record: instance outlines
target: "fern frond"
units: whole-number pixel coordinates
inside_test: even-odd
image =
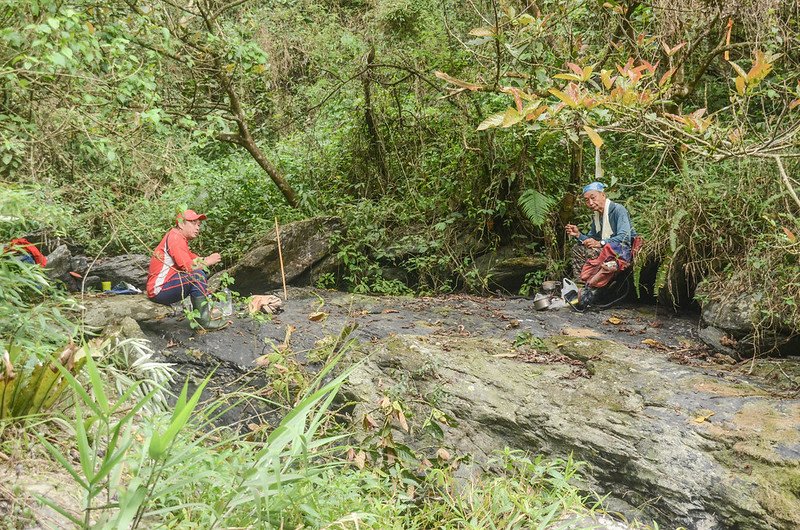
[[[518,203],[522,211],[534,226],[540,226],[546,222],[549,211],[556,203],[556,198],[545,195],[536,190],[528,189],[519,198]]]

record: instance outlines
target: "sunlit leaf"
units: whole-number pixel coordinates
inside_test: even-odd
[[[463,88],[473,91],[476,91],[480,89],[480,86],[473,83],[471,83],[454,78],[445,73],[440,71],[433,72],[436,77],[437,77],[447,82],[457,86]]]
[[[598,148],[602,147],[604,143],[603,139],[600,136],[596,131],[587,125],[584,125],[583,128],[594,145]]]
[[[569,106],[574,108],[577,107],[577,102],[572,98],[563,92],[554,88],[550,88],[548,91],[559,99],[563,102]]]
[[[494,28],[488,27],[478,27],[480,28],[475,28],[469,31],[469,34],[478,37],[490,37],[495,35],[495,31]]]
[[[738,94],[742,96],[745,94],[746,86],[746,81],[744,77],[740,76],[738,76],[735,80],[735,86]]]
[[[488,117],[482,122],[478,125],[477,129],[478,131],[499,127],[503,122],[505,112],[501,112],[492,115]]]
[[[515,108],[509,108],[505,111],[502,122],[501,127],[506,128],[510,127],[518,123],[523,119],[523,115],[520,114]]]
[[[562,74],[557,74],[552,77],[556,79],[557,79],[573,81],[581,81],[582,79],[581,77],[574,74],[564,73]]]

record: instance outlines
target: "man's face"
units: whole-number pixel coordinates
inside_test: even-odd
[[[605,206],[606,197],[604,192],[597,191],[589,191],[584,194],[584,199],[587,207],[594,211],[598,212],[602,212]]]
[[[183,234],[187,240],[191,240],[195,238],[199,235],[202,221],[200,219],[191,221],[185,220],[179,223],[178,224],[178,228]]]

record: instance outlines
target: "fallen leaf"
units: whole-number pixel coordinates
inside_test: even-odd
[[[711,417],[715,415],[714,411],[707,409],[700,409],[695,415],[692,419],[692,422],[700,424],[706,421]]]
[[[612,317],[614,316],[608,318],[607,322],[611,324],[618,325],[622,323],[622,320],[616,317]]]
[[[314,312],[310,314],[309,313],[308,319],[311,321],[316,322],[324,320],[328,315],[326,314],[328,313],[317,311],[319,312]]]
[[[449,452],[445,449],[443,448],[439,448],[436,453],[437,457],[443,460],[450,460],[451,456]]]
[[[396,413],[399,422],[402,429],[406,432],[410,432],[410,429],[405,417],[404,413],[400,410],[399,409]]]
[[[651,347],[651,348],[663,350],[667,349],[665,345],[653,339],[648,338],[642,340],[642,343],[647,345]]]
[[[399,313],[399,311],[395,309],[391,309],[387,308],[382,311],[382,314],[388,314],[395,313]]]
[[[368,414],[365,414],[363,420],[363,425],[365,429],[373,429],[378,427],[378,423]]]
[[[358,469],[364,469],[366,460],[366,454],[365,452],[360,450],[355,456],[354,460],[353,460]]]

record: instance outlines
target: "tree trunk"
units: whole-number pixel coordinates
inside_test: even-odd
[[[374,57],[375,51],[373,46],[366,57],[366,68],[362,77],[362,81],[364,97],[364,103],[365,121],[367,126],[369,146],[369,151],[376,165],[380,178],[382,191],[385,193],[389,182],[389,172],[386,165],[385,148],[376,123],[371,95],[372,73],[371,66],[374,61]]]
[[[582,139],[577,142],[569,141],[570,168],[568,191],[562,199],[559,211],[559,218],[560,226],[556,228],[555,232],[560,246],[566,241],[566,234],[563,227],[573,221],[574,212],[577,196],[574,190],[577,190],[583,178],[583,152]]]
[[[296,193],[282,174],[267,158],[256,143],[249,130],[244,113],[237,94],[230,79],[225,73],[219,57],[214,57],[214,64],[217,78],[228,96],[230,109],[237,124],[239,135],[226,137],[227,141],[239,144],[246,149],[263,170],[264,169],[281,192],[290,206],[298,208],[300,203]]]

